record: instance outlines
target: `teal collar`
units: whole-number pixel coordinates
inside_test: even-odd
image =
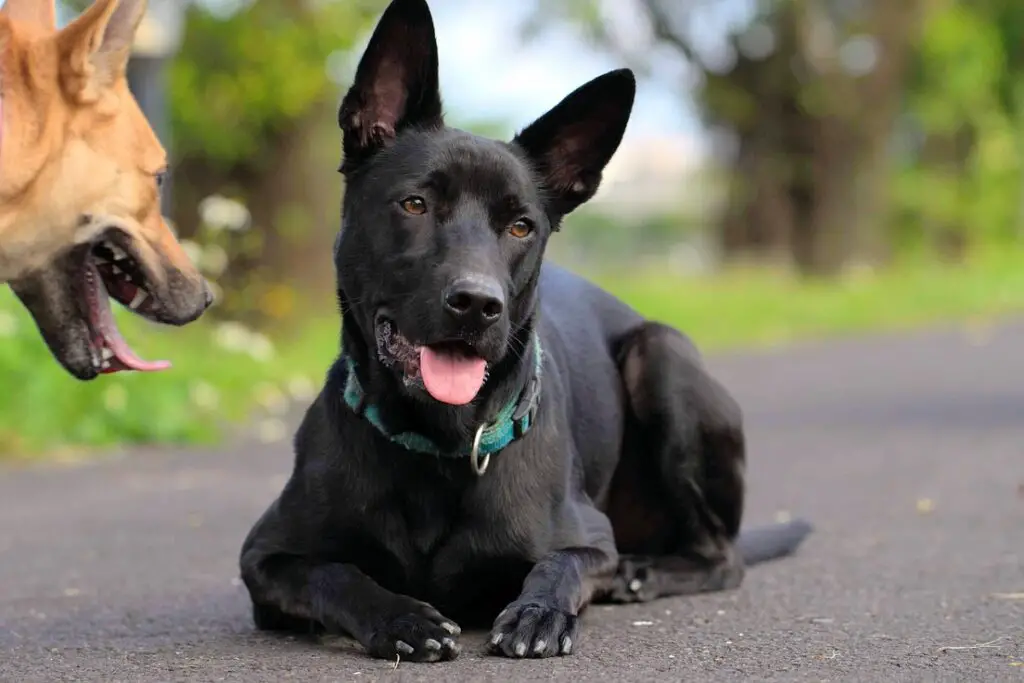
[[[345,403],[358,415],[364,418],[389,440],[412,451],[438,456],[451,457],[472,456],[475,470],[477,458],[481,456],[488,458],[490,454],[500,451],[525,434],[533,424],[539,402],[543,352],[538,336],[533,333],[533,374],[520,395],[504,406],[492,422],[479,430],[474,445],[454,451],[443,451],[424,435],[412,432],[390,434],[381,421],[377,406],[365,404],[365,395],[354,370],[354,363],[351,358],[343,357],[348,372],[344,394]]]

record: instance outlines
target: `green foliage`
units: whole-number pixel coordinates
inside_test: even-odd
[[[242,163],[249,165],[266,159],[267,145],[277,133],[309,112],[314,106],[336,96],[337,87],[326,77],[330,57],[349,51],[371,23],[377,3],[336,0],[256,0],[247,9],[224,17],[198,5],[190,5],[187,16],[184,44],[171,69],[170,86],[176,156],[197,156],[224,167]]]
[[[732,269],[709,276],[683,277],[661,267],[644,271],[626,266],[612,271],[594,270],[592,277],[648,317],[682,328],[704,349],[730,349],[787,344],[797,341],[885,330],[903,330],[934,323],[960,321],[974,323],[1002,315],[1024,313],[1024,250],[985,249],[975,252],[959,267],[944,266],[931,259],[905,260],[886,269],[851,272],[841,279],[811,281],[794,277],[791,273],[765,268]]]
[[[1024,35],[1021,28],[1024,17],[1020,4],[1010,0],[991,0],[977,3],[951,2],[939,6],[928,15],[917,53],[913,79],[907,99],[908,112],[924,134],[921,149],[900,170],[893,188],[896,201],[891,234],[897,246],[914,249],[926,245],[923,226],[942,226],[962,235],[968,244],[1008,244],[1019,239],[1024,173],[1024,100],[1020,86],[1024,72]]]
[[[124,335],[143,357],[171,359],[173,367],[165,372],[148,374],[124,373],[100,377],[85,384],[74,379],[57,365],[42,341],[30,316],[6,288],[0,291],[0,375],[5,389],[0,395],[0,458],[78,447],[95,447],[135,443],[210,443],[221,437],[225,423],[251,416],[254,408],[277,408],[282,398],[290,393],[304,399],[318,386],[336,348],[336,336],[304,337],[301,349],[283,340],[277,345],[257,333],[234,324],[197,323],[185,328],[167,328],[144,322],[119,308],[114,312]]]

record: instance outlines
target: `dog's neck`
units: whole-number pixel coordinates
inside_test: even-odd
[[[488,379],[477,398],[466,406],[455,406],[410,397],[393,374],[377,357],[375,347],[367,344],[364,336],[357,332],[342,332],[342,361],[357,382],[354,388],[346,373],[346,403],[379,431],[390,436],[391,440],[413,450],[441,455],[467,455],[478,431],[483,426],[484,451],[495,452],[520,436],[531,426],[540,395],[542,351],[531,320],[531,325],[518,329],[510,341],[511,351],[491,369]],[[346,321],[345,330],[355,329]]]

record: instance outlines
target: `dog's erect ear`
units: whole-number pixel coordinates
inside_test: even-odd
[[[345,158],[342,171],[347,172],[394,139],[401,130],[410,127],[430,128],[443,126],[442,108],[438,72],[438,53],[432,17],[425,0],[393,0],[382,16],[359,63],[353,84],[343,99],[339,112],[339,124],[343,132]]]
[[[53,30],[56,26],[56,9],[54,0],[7,0],[0,12],[1,13],[16,21],[35,24]]]
[[[56,39],[59,45],[62,61],[61,67],[65,92],[74,100],[84,103],[95,102],[103,91],[125,73],[136,31],[146,10],[146,0],[97,0],[74,21],[58,33]]]
[[[547,195],[550,213],[558,220],[594,196],[599,186],[603,170],[621,143],[635,100],[636,82],[631,69],[621,69],[604,74],[583,85],[517,135],[513,142],[522,148],[529,157]]]

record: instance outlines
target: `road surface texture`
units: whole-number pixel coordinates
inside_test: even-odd
[[[509,661],[482,655],[483,634],[468,634],[460,660],[439,664],[392,663],[365,658],[353,644],[315,642],[254,632],[247,597],[237,579],[236,556],[246,530],[280,488],[292,464],[288,444],[246,443],[218,452],[137,452],[86,464],[0,470],[0,680],[22,683],[38,681],[558,681],[614,683],[636,681],[1024,681],[1024,324],[986,330],[951,329],[814,345],[749,355],[715,356],[709,362],[746,408],[750,447],[748,524],[767,522],[786,513],[808,517],[818,527],[797,556],[753,569],[739,591],[634,606],[591,609],[575,656],[547,660]]]

